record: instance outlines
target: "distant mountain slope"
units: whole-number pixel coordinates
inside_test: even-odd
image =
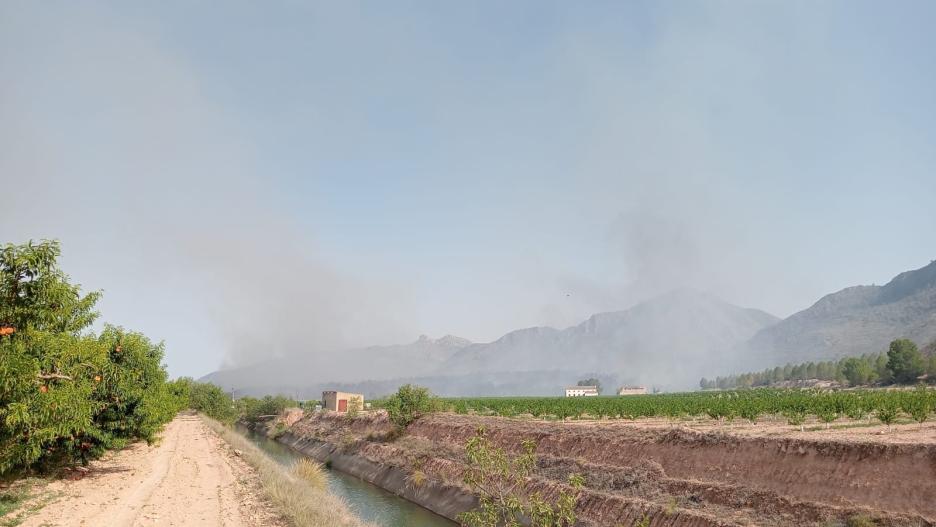
[[[905,337],[923,345],[936,339],[936,260],[923,268],[902,273],[883,286],[856,286],[825,296],[809,308],[759,332],[745,345],[750,361],[762,366],[809,361],[834,359],[846,356],[885,350],[891,339]]]
[[[391,380],[420,378],[431,381],[445,393],[532,393],[549,392],[549,384],[586,373],[612,376],[626,383],[643,383],[665,389],[689,389],[696,386],[699,378],[796,362],[823,360],[884,350],[893,338],[907,337],[922,345],[936,341],[936,261],[920,269],[902,273],[883,286],[856,286],[825,296],[810,307],[782,321],[762,311],[734,306],[712,296],[683,288],[620,311],[596,314],[578,325],[561,330],[544,326],[513,331],[490,343],[476,343],[450,336],[435,340],[425,337],[406,345],[381,346],[273,360],[247,367],[216,372],[204,377],[226,388],[247,389],[256,394],[335,385],[353,385],[379,391]],[[936,352],[936,343],[926,351]]]
[[[734,306],[713,296],[686,289],[680,289],[642,303],[624,311],[596,314],[577,326],[562,330],[545,327],[530,328],[514,331],[491,343],[466,346],[454,354],[438,371],[450,374],[460,374],[542,370],[612,372],[631,382],[653,384],[663,388],[692,388],[701,376],[721,371],[732,363],[730,351],[760,330],[779,321],[776,317],[762,311]]]
[[[457,351],[471,344],[469,340],[450,335],[435,340],[423,335],[414,342],[407,344],[369,347],[285,358],[277,358],[244,367],[217,371],[202,378],[225,388],[249,390],[253,393],[275,393],[294,390],[283,387],[300,387],[315,383],[334,381],[345,382],[420,376],[432,373]]]
[[[480,387],[497,385],[497,393],[553,393],[543,381],[547,378],[574,382],[576,376],[586,373],[600,374],[629,383],[642,383],[666,389],[686,389],[694,387],[702,375],[713,375],[729,369],[734,359],[730,352],[761,329],[777,322],[777,318],[762,311],[734,306],[713,296],[681,288],[623,311],[596,314],[580,324],[563,330],[546,327],[527,328],[513,331],[490,343],[474,344],[458,337],[448,336],[435,340],[423,337],[411,344],[373,347],[284,359],[274,359],[250,366],[214,372],[203,378],[226,388],[255,394],[299,391],[311,386],[332,385],[382,386],[378,383],[359,382],[422,377],[435,379],[444,386],[444,378],[453,379],[445,393],[478,393]],[[550,371],[548,375],[532,373]]]

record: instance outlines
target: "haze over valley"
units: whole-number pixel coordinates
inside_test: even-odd
[[[302,359],[302,355],[252,364],[242,368],[216,371],[204,379],[244,394],[279,392],[311,397],[324,387],[333,385],[381,397],[403,382],[418,382],[448,396],[491,395],[557,395],[561,387],[592,375],[603,379],[609,387],[633,383],[670,391],[696,389],[700,377],[778,366],[793,363],[834,359],[884,351],[891,340],[906,337],[925,343],[936,341],[936,261],[924,267],[900,274],[883,286],[855,286],[824,296],[813,305],[782,320],[764,311],[734,306],[714,296],[685,288],[673,290],[622,311],[595,314],[579,324],[563,329],[542,326],[514,330],[489,343],[474,343],[451,334],[434,340],[424,335],[409,344],[333,350],[324,364]],[[275,377],[275,384],[255,381]]]

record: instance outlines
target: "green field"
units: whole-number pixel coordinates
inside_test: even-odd
[[[931,416],[936,406],[936,390],[919,387],[912,390],[857,389],[845,390],[805,390],[755,389],[732,391],[702,392],[625,396],[577,397],[573,398],[551,397],[441,398],[437,400],[441,410],[464,414],[472,413],[502,416],[530,415],[539,418],[614,418],[629,419],[663,417],[667,418],[700,417],[731,420],[742,419],[753,422],[766,417],[782,416],[791,424],[800,424],[811,416],[823,422],[830,422],[840,418],[859,420],[873,416],[887,424],[905,416],[921,423]],[[375,401],[379,408],[381,401]]]

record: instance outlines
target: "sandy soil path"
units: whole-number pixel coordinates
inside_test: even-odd
[[[216,435],[196,416],[178,416],[167,426],[158,445],[136,444],[94,463],[88,475],[77,481],[59,481],[49,485],[48,493],[63,493],[62,497],[29,517],[22,525],[28,527],[53,526],[102,526],[125,527],[150,526],[223,526],[227,527],[280,526],[285,524],[261,497],[258,478],[254,472]]]

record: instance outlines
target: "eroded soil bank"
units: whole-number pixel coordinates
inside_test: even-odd
[[[652,526],[805,525],[835,526],[867,519],[880,526],[936,526],[936,445],[924,443],[890,444],[819,439],[738,436],[722,432],[603,423],[581,424],[447,414],[428,415],[410,426],[405,433],[396,437],[385,417],[378,413],[352,418],[326,414],[309,415],[291,425],[278,440],[347,472],[353,473],[450,518],[474,504],[462,482],[465,442],[481,426],[496,445],[515,450],[525,438],[538,442],[539,464],[533,483],[547,495],[558,493],[570,473],[585,474],[586,486],[576,510],[583,526],[630,526],[648,517]]]

